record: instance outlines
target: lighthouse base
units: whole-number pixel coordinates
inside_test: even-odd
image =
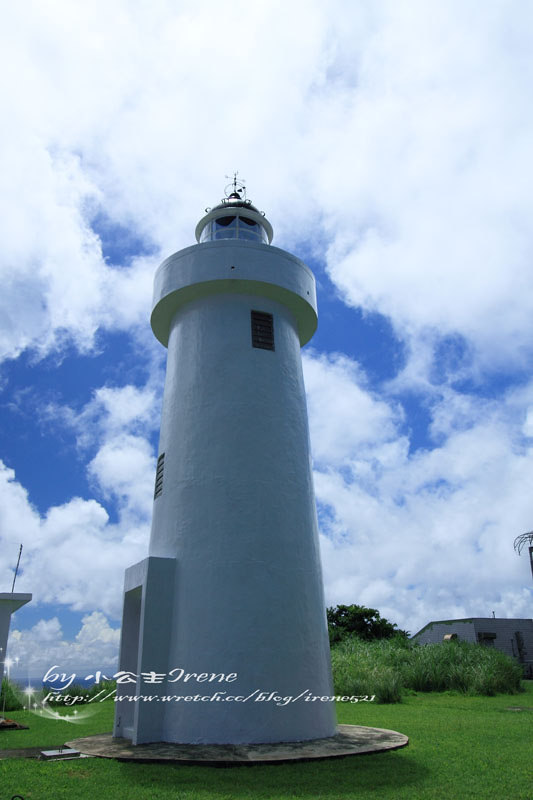
[[[162,742],[172,744],[246,746],[253,744],[308,741],[335,736],[335,715],[325,615],[314,592],[306,593],[304,585],[296,597],[291,585],[283,594],[284,605],[277,596],[269,598],[273,582],[264,563],[239,562],[236,556],[228,570],[237,563],[241,584],[236,579],[215,597],[210,595],[213,583],[205,579],[196,587],[177,559],[151,556],[126,570],[122,629],[113,736],[130,741],[133,746]],[[302,581],[300,570],[287,571],[283,578],[286,583]],[[248,582],[248,603],[235,602],[235,593],[240,596]],[[197,590],[198,604],[191,603],[190,596]]]
[[[130,741],[106,734],[87,737],[68,742],[67,746],[76,748],[83,754],[125,761],[162,762],[172,762],[188,765],[215,766],[230,766],[284,763],[378,753],[400,749],[408,745],[409,739],[403,734],[390,730],[363,726],[339,725],[336,734],[331,737],[300,742],[241,745],[193,745],[171,744],[163,742],[133,746]]]

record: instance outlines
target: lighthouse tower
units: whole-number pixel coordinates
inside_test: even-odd
[[[120,669],[133,674],[130,683],[119,684],[114,734],[138,744],[158,741],[180,743],[247,743],[303,741],[335,735],[334,704],[323,700],[332,694],[329,646],[325,614],[305,396],[300,349],[312,337],[317,325],[315,282],[311,270],[296,257],[271,245],[273,227],[246,197],[244,186],[234,179],[222,201],[197,223],[195,244],[168,257],[156,272],[151,326],[156,337],[168,350],[149,557],[126,571]]]

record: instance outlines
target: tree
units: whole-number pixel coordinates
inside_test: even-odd
[[[382,618],[377,610],[353,604],[349,606],[341,605],[327,609],[327,616],[329,636],[331,644],[341,641],[349,635],[354,634],[365,640],[388,638],[399,636],[407,638],[407,632],[399,629],[396,624],[388,622],[385,618]]]

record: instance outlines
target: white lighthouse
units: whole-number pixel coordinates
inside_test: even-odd
[[[246,198],[244,187],[234,179],[225,199],[203,217],[196,227],[197,243],[167,258],[156,272],[151,326],[155,335],[168,351],[149,557],[126,571],[120,669],[137,675],[136,683],[119,684],[118,695],[139,698],[117,702],[114,736],[128,738],[135,744],[158,741],[180,743],[230,743],[293,742],[335,735],[334,704],[316,699],[332,695],[329,647],[325,614],[305,396],[300,349],[312,337],[317,325],[315,282],[311,270],[295,256],[270,245],[274,231],[264,216]]]

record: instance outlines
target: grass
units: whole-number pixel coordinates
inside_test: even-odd
[[[127,800],[332,800],[475,800],[533,800],[530,764],[531,725],[533,718],[533,681],[524,682],[527,693],[511,700],[508,695],[481,697],[449,692],[414,694],[405,697],[402,703],[393,705],[361,704],[337,704],[338,722],[388,728],[403,732],[410,737],[410,746],[397,752],[335,760],[274,766],[239,767],[223,769],[119,762],[103,759],[45,763],[21,759],[0,760],[0,800],[18,793],[26,800],[91,800],[95,797]],[[10,716],[30,725],[30,730],[0,733],[0,747],[26,747],[32,742],[43,746],[54,745],[72,738],[110,730],[114,703],[100,703],[93,717],[79,726],[38,718],[26,711],[13,712]],[[508,711],[508,706],[521,706],[523,711]]]
[[[53,719],[26,711],[13,711],[5,716],[28,726],[29,730],[12,730],[0,731],[0,749],[8,749],[38,747],[45,749],[55,749],[69,740],[112,730],[114,703],[112,702],[96,703],[88,709],[89,715],[75,722]],[[53,708],[62,716],[68,715],[68,719],[73,719],[75,709],[71,707],[67,709],[61,708]],[[80,707],[78,713],[82,715],[86,707]],[[0,800],[4,799],[0,791]]]
[[[399,703],[407,690],[430,692],[454,690],[467,694],[492,696],[497,693],[520,693],[522,667],[498,650],[466,642],[457,642],[419,646],[399,637],[370,641],[365,641],[356,637],[350,637],[335,645],[331,650],[335,693],[345,695],[375,695],[378,703]]]

